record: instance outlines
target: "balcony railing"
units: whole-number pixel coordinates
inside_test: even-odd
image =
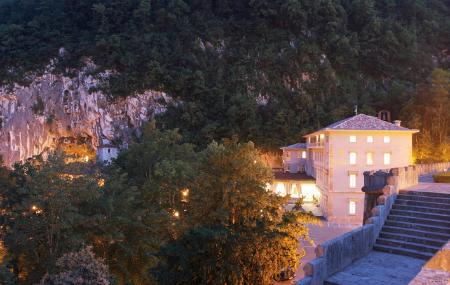
[[[314,142],[312,143],[307,143],[307,147],[310,148],[320,148],[324,146],[324,142]]]

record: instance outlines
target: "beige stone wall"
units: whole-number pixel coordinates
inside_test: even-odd
[[[328,138],[329,150],[329,196],[327,210],[329,215],[327,220],[339,223],[348,223],[361,225],[363,221],[364,207],[364,193],[360,190],[364,185],[364,172],[369,171],[397,167],[405,167],[412,163],[412,132],[384,131],[340,131],[330,133]],[[349,215],[349,201],[356,201],[356,215]],[[356,185],[352,189],[349,184],[349,174],[356,174]],[[356,152],[356,164],[350,166],[349,156],[350,152]],[[389,166],[384,164],[384,153],[390,153],[391,157]],[[373,163],[372,165],[367,164],[366,153],[372,153]],[[389,136],[390,142],[385,144],[384,140],[384,136]],[[350,142],[350,136],[356,136],[356,142]],[[367,136],[372,136],[373,142],[367,142]]]

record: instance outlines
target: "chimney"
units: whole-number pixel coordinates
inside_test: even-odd
[[[401,126],[401,120],[394,120],[394,124],[399,127]]]

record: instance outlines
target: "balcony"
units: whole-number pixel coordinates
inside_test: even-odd
[[[323,148],[324,146],[324,142],[310,142],[312,143],[307,143],[307,148]]]

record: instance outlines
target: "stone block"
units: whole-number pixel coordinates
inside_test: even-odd
[[[385,195],[382,195],[378,197],[377,200],[377,205],[384,205],[385,202],[387,198]]]

